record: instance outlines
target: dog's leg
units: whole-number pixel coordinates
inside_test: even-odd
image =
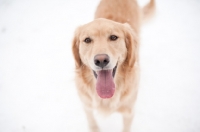
[[[93,114],[93,111],[89,109],[85,108],[85,111],[88,122],[89,128],[91,132],[99,132],[99,129]]]
[[[123,118],[123,132],[130,132],[131,131],[131,127],[133,119],[134,114],[133,113],[133,109],[129,107],[125,106],[120,108],[119,107],[118,112],[120,112],[122,114]]]
[[[133,118],[133,114],[124,114],[123,117],[123,126],[124,124],[123,132],[130,132]]]

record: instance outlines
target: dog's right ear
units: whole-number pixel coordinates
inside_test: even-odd
[[[79,53],[79,49],[80,39],[79,41],[80,29],[82,27],[78,27],[75,31],[74,36],[72,43],[72,52],[74,57],[76,69],[79,69],[81,67],[82,63]]]

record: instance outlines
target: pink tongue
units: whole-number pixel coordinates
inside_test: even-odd
[[[103,98],[111,98],[113,95],[115,90],[115,86],[112,75],[112,70],[102,70],[98,72],[96,87],[97,92],[100,97]]]

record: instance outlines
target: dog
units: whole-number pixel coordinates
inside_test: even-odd
[[[146,21],[153,13],[155,9],[155,4],[154,0],[151,0],[147,5],[142,8],[139,7],[136,0],[101,0],[98,6],[95,14],[95,18],[93,21],[81,26],[76,29],[72,44],[72,50],[75,62],[75,81],[79,97],[83,104],[84,109],[87,118],[90,131],[97,132],[100,130],[96,122],[93,114],[93,110],[96,110],[102,114],[109,115],[115,112],[121,113],[123,117],[123,132],[128,132],[131,130],[131,126],[134,114],[134,105],[136,101],[138,88],[139,76],[139,39],[140,27],[143,21]]]

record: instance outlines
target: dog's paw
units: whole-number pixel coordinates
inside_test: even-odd
[[[90,132],[100,132],[99,128],[97,127],[99,126],[93,126],[91,127],[90,128]]]

